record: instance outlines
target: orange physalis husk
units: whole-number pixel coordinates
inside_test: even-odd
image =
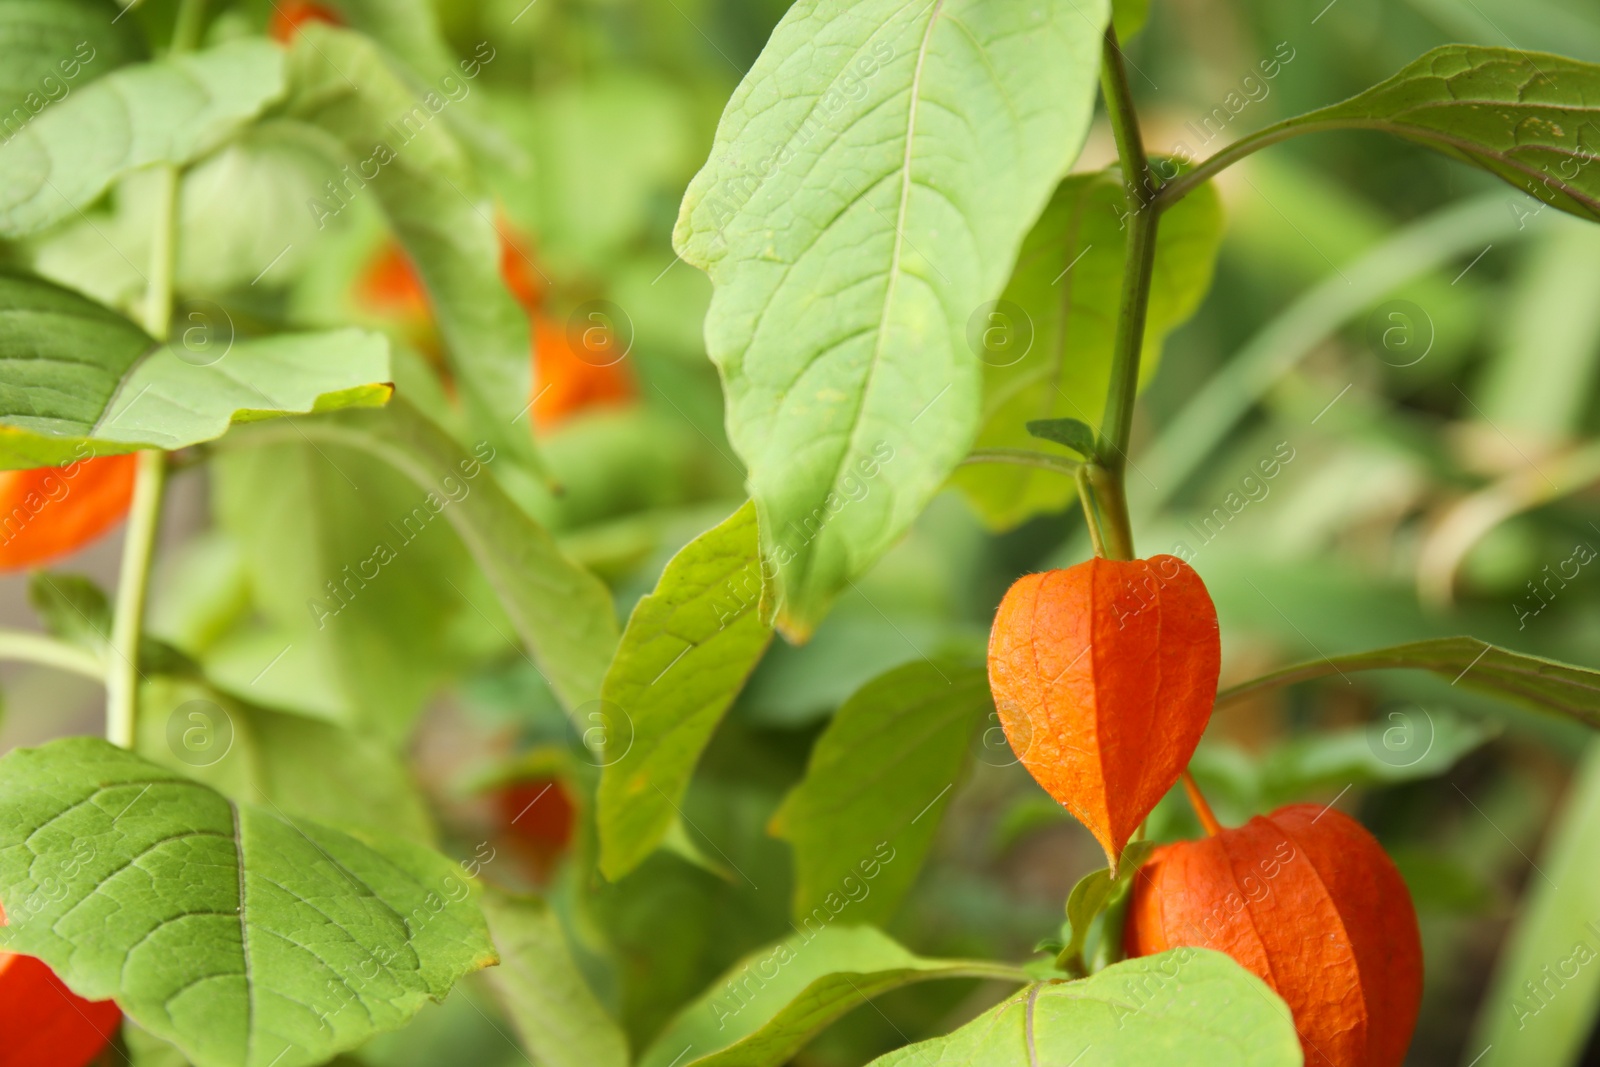
[[[623,354],[610,351],[614,341],[608,336],[592,346],[573,346],[570,332],[537,312],[534,316],[534,399],[532,414],[535,426],[546,431],[582,411],[627,403],[634,398],[633,380],[625,368]]]
[[[337,26],[343,25],[343,21],[336,12],[322,5],[304,0],[276,0],[269,30],[270,37],[281,43],[290,43],[303,25],[309,22],[320,22]]]
[[[545,776],[525,780],[500,788],[493,797],[507,843],[519,856],[535,882],[543,884],[570,848],[577,824],[577,807],[567,786],[558,778]]]
[[[27,568],[69,553],[96,539],[124,517],[131,503],[137,460],[132,454],[79,460],[64,467],[0,472],[0,571]]]
[[[1289,806],[1212,837],[1166,845],[1156,849],[1136,874],[1123,937],[1129,957],[1156,954],[1181,945],[1221,950],[1273,987],[1290,1007],[1309,1067],[1398,1067],[1403,1063],[1419,1011],[1422,986],[1422,952],[1416,915],[1407,886],[1377,841],[1356,821],[1331,808],[1306,804]]]
[[[44,962],[34,958],[0,951],[0,1067],[84,1067],[95,1059],[117,1031],[122,1015],[112,1001],[90,1002],[73,994]],[[0,925],[4,925],[4,912],[0,909]]]
[[[1027,575],[1014,584],[1000,603],[989,644],[989,679],[999,717],[1014,752],[1044,789],[1095,834],[1114,869],[1128,839],[1185,768],[1208,722],[1214,703],[1220,666],[1220,641],[1215,608],[1200,578],[1186,563],[1170,555],[1121,562],[1097,558],[1067,569]]]

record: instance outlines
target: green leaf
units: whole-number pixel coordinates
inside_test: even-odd
[[[143,448],[176,449],[221,437],[234,422],[254,421],[288,413],[306,413],[383,404],[390,394],[388,345],[380,335],[349,329],[321,333],[287,334],[235,341],[218,352],[219,338],[209,336],[202,346],[180,338],[163,347],[121,316],[73,292],[32,277],[0,273],[0,357],[7,362],[7,380],[0,384],[0,470],[64,465],[87,456],[128,452]]]
[[[797,935],[753,952],[735,965],[700,998],[685,1008],[642,1056],[639,1067],[780,1067],[821,1030],[871,997],[923,980],[975,977],[1023,982],[1029,977],[1016,968],[984,961],[938,960],[916,956],[874,928],[825,925],[816,928],[810,923]]]
[[[1126,1064],[1181,1064],[1185,1067],[1301,1067],[1302,1049],[1287,1006],[1266,984],[1220,953],[1205,949],[1181,948],[1163,954],[1122,962],[1082,981],[1032,985],[951,1034],[912,1045],[871,1061],[880,1067],[922,1067],[936,1062],[947,1067],[1035,1067],[1045,1064],[1079,1067],[1119,1067]]]
[[[1032,436],[1062,444],[1074,450],[1086,459],[1096,458],[1096,431],[1083,421],[1072,418],[1058,419],[1030,420],[1024,426]]]
[[[1472,637],[1454,637],[1415,642],[1371,651],[1327,658],[1287,668],[1219,692],[1218,706],[1259,691],[1335,674],[1367,670],[1422,669],[1451,679],[1451,684],[1489,693],[1523,707],[1560,713],[1592,727],[1600,727],[1600,672],[1504,649]]]
[[[329,175],[341,194],[324,196],[310,205],[321,226],[339,215],[354,198],[369,197],[384,212],[427,288],[451,367],[477,432],[528,464],[537,464],[527,422],[532,382],[529,322],[500,278],[501,250],[490,200],[484,195],[466,154],[439,117],[451,100],[435,91],[419,97],[387,62],[378,47],[360,35],[319,24],[302,28],[290,57],[290,95],[285,114],[326,132],[333,156],[350,167]]]
[[[85,576],[40,570],[34,573],[29,580],[29,600],[47,630],[62,639],[97,652],[105,650],[112,625],[112,609],[107,595],[93,580]]]
[[[1495,728],[1442,710],[1432,711],[1416,706],[1393,710],[1366,727],[1315,733],[1291,740],[1270,752],[1260,767],[1262,803],[1272,807],[1320,789],[1392,784],[1438,776],[1499,733]]]
[[[5,0],[0,3],[0,137],[10,138],[47,107],[141,55],[142,47],[131,21],[119,21],[120,7],[111,0]]]
[[[897,541],[969,450],[978,422],[978,364],[969,345],[969,327],[1001,293],[1023,235],[1084,144],[1095,96],[1107,0],[1048,0],[1024,6],[1000,0],[953,0],[909,7],[894,0],[806,0],[791,7],[725,110],[708,163],[687,190],[674,241],[683,259],[709,272],[716,289],[706,326],[707,349],[725,380],[729,437],[746,464],[761,523],[763,556],[776,562],[778,625],[795,638],[808,636],[835,596]],[[1018,108],[1023,99],[1049,101],[1049,106]]]
[[[1600,1009],[1600,969],[1592,965],[1600,952],[1600,785],[1600,745],[1591,743],[1558,819],[1505,942],[1463,1059],[1482,1054],[1479,1067],[1509,1067],[1523,1064],[1574,1065],[1580,1063]]]
[[[602,871],[613,881],[637,867],[670,830],[697,762],[716,727],[766,649],[772,632],[761,611],[763,588],[754,504],[747,504],[720,525],[694,539],[668,563],[654,592],[636,605],[604,683],[601,728],[605,735],[604,765],[597,799]]]
[[[1035,420],[1075,420],[1097,433],[1108,389],[1126,241],[1123,228],[1127,207],[1118,170],[1069,176],[1063,183],[1026,240],[994,323],[1016,337],[985,357],[983,418],[977,448],[1036,448],[1029,424]],[[1146,385],[1158,369],[1166,336],[1194,312],[1210,286],[1224,223],[1220,200],[1212,187],[1206,184],[1165,212],[1159,229],[1140,379]],[[1006,530],[1037,514],[1061,511],[1076,496],[1073,480],[1054,471],[1031,467],[987,465],[960,469],[952,479],[991,527]],[[1054,439],[1075,448],[1071,440]]]
[[[1156,846],[1152,841],[1132,842],[1125,848],[1115,875],[1107,866],[1082,877],[1073,888],[1066,903],[1066,915],[1070,930],[1070,940],[1060,949],[1057,965],[1069,975],[1082,978],[1087,972],[1084,955],[1091,927],[1095,919],[1102,915],[1118,896],[1129,889],[1134,874]]]
[[[1600,66],[1549,54],[1462,45],[1447,45],[1431,50],[1386,81],[1345,102],[1280,123],[1250,138],[1267,143],[1300,133],[1329,129],[1374,129],[1394,133],[1494,174],[1544,203],[1593,221],[1600,218],[1600,103]]]
[[[494,451],[483,442],[470,455],[402,398],[380,411],[343,413],[327,418],[299,420],[285,427],[265,426],[235,436],[239,445],[325,440],[379,456],[441,502],[439,512],[448,518],[500,600],[537,667],[569,712],[600,697],[602,680],[617,646],[617,622],[609,589],[589,572],[568,560],[550,534],[516,505],[492,478],[477,478],[468,494],[460,486],[479,459],[493,463]]]
[[[157,163],[187,164],[215,148],[284,93],[283,55],[278,48],[259,38],[232,41],[203,52],[183,54],[118,70],[67,96],[44,111],[0,150],[0,236],[15,238],[41,230],[93,204],[121,175]]]
[[[1144,28],[1150,13],[1151,0],[1112,0],[1114,25],[1120,42],[1125,43],[1135,36]]]
[[[441,999],[458,979],[496,960],[470,886],[453,863],[433,852],[384,835],[352,835],[311,821],[290,822],[272,809],[234,804],[215,791],[97,739],[72,738],[0,758],[0,896],[7,904],[6,947],[44,959],[75,992],[90,999],[113,998],[138,1025],[175,1044],[199,1067],[307,1067],[405,1022],[430,999]]]
[[[491,888],[484,894],[483,905],[493,939],[503,964],[485,973],[525,1049],[541,1067],[628,1067],[630,1061],[625,1037],[595,997],[574,962],[560,922],[547,905],[537,899],[514,897]]]
[[[915,882],[957,784],[969,764],[974,733],[992,707],[985,668],[949,655],[936,661],[920,660],[894,669],[868,682],[840,707],[813,749],[805,778],[794,788],[772,820],[772,831],[793,844],[796,870],[793,913],[799,921],[834,910],[847,895],[851,922],[886,922]]]
[[[326,721],[260,707],[232,697],[200,680],[152,674],[141,686],[136,751],[146,759],[198,780],[237,802],[265,805],[281,815],[386,832],[414,842],[432,843],[437,835],[420,790],[400,757],[381,741]]]

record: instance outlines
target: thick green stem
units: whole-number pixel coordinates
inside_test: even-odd
[[[0,630],[0,660],[28,662],[77,674],[102,682],[106,679],[106,672],[101,660],[89,651],[45,635],[31,632]]]
[[[109,652],[106,663],[107,707],[107,739],[124,748],[132,748],[136,734],[136,714],[138,687],[141,676],[138,663],[150,569],[159,521],[165,477],[165,453],[156,449],[139,453],[134,495],[128,518]]]
[[[171,49],[175,53],[193,50],[199,43],[204,24],[205,0],[182,0],[176,19]]]
[[[1126,218],[1127,242],[1122,295],[1114,345],[1110,386],[1098,444],[1100,470],[1089,472],[1102,519],[1106,553],[1111,559],[1135,558],[1125,485],[1127,458],[1154,263],[1159,213],[1153,206],[1156,187],[1145,150],[1123,59],[1114,29],[1107,28],[1103,49],[1102,86],[1122,163],[1127,210]]]

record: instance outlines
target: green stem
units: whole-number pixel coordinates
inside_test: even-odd
[[[81,675],[102,682],[106,680],[106,670],[101,660],[87,650],[41,634],[21,631],[0,630],[0,660],[29,662]]]
[[[203,29],[206,0],[182,0],[176,19],[171,49],[174,54],[193,50],[199,43]]]
[[[107,739],[124,748],[132,748],[136,733],[137,690],[141,676],[138,663],[150,570],[159,521],[165,477],[165,453],[159,450],[139,452],[134,494],[128,518],[111,637],[111,649],[106,661],[107,709]]]
[[[1106,548],[1097,509],[1096,497],[1093,485],[1093,474],[1092,465],[1086,464],[1078,469],[1075,480],[1093,550],[1096,556],[1102,558],[1106,557]]]
[[[1126,202],[1127,251],[1108,395],[1098,443],[1100,470],[1090,472],[1103,522],[1107,554],[1112,559],[1134,559],[1133,541],[1125,488],[1127,458],[1153,272],[1159,213],[1153,206],[1156,187],[1145,150],[1125,66],[1114,28],[1107,29],[1103,48],[1102,85],[1122,164]]]
[[[1229,167],[1259,150],[1300,135],[1336,130],[1355,129],[1383,130],[1387,128],[1383,123],[1372,120],[1331,120],[1307,121],[1307,116],[1299,116],[1276,124],[1240,139],[1202,162],[1193,169],[1165,185],[1156,193],[1155,200],[1158,211],[1165,211],[1185,196]]]

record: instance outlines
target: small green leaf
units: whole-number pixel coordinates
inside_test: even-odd
[[[309,205],[321,226],[342,213],[349,199],[368,196],[384,212],[426,286],[451,368],[477,433],[528,464],[537,464],[527,418],[532,393],[530,324],[500,277],[501,248],[491,201],[483,192],[466,154],[439,116],[448,102],[436,92],[419,98],[370,39],[318,23],[301,29],[290,57],[290,94],[285,115],[329,134],[337,171],[330,176],[342,193],[321,198]]]
[[[763,556],[776,562],[778,626],[796,640],[808,637],[835,597],[896,543],[970,449],[978,421],[978,362],[969,334],[983,332],[985,306],[1000,296],[1023,235],[1081,149],[1093,111],[1108,0],[958,0],[910,6],[895,0],[806,0],[791,7],[726,108],[708,162],[685,194],[674,243],[685,260],[709,272],[716,288],[706,325],[707,350],[725,379],[728,435],[746,464],[761,523]],[[1023,98],[1050,101],[1045,107],[1018,107]]]
[[[1091,445],[1102,417],[1108,389],[1125,251],[1126,200],[1119,172],[1115,169],[1066,178],[1025,241],[999,311],[1015,331],[1032,339],[1023,350],[985,358],[983,415],[977,448],[1036,448],[1031,425],[1036,421],[1083,423]],[[1212,186],[1204,185],[1165,212],[1159,229],[1140,377],[1142,387],[1158,370],[1166,336],[1195,312],[1209,288],[1224,227],[1220,199]],[[1037,514],[1059,511],[1075,497],[1074,481],[1058,472],[1034,467],[988,465],[958,469],[953,479],[989,526],[1006,530]],[[1087,455],[1073,439],[1040,434]]]
[[[411,479],[425,494],[421,504],[449,520],[493,589],[544,678],[568,712],[600,697],[602,680],[617,648],[617,623],[610,590],[591,573],[568,560],[546,529],[529,517],[491,477],[477,477],[464,495],[461,484],[494,460],[495,449],[480,441],[471,455],[406,401],[398,398],[381,411],[343,413],[326,418],[298,420],[284,427],[269,425],[235,433],[233,443],[243,447],[272,443],[333,442],[378,456]],[[580,730],[594,725],[583,720]]]
[[[1520,706],[1562,714],[1590,726],[1600,728],[1600,672],[1504,649],[1472,637],[1453,637],[1416,642],[1371,651],[1327,658],[1287,668],[1219,692],[1218,706],[1259,691],[1344,672],[1395,669],[1422,669],[1451,680],[1451,684],[1489,693]]]
[[[793,844],[796,868],[793,913],[799,921],[827,912],[862,886],[866,895],[849,903],[851,922],[886,922],[915,882],[953,793],[970,760],[974,733],[992,707],[985,668],[964,659],[949,656],[900,666],[868,682],[840,707],[813,749],[805,778],[793,789],[772,821],[772,832]]]
[[[354,835],[310,821],[289,821],[271,809],[232,803],[213,790],[97,739],[71,738],[0,757],[0,896],[7,908],[6,948],[42,958],[81,997],[116,1000],[133,1021],[177,1046],[199,1067],[308,1067],[404,1023],[430,999],[442,999],[459,978],[496,960],[469,883],[453,863],[428,850],[385,835]]]
[[[233,342],[218,350],[221,340],[210,336],[203,347],[189,346],[182,337],[163,347],[123,317],[73,292],[33,277],[0,273],[0,326],[8,372],[0,387],[0,470],[64,465],[87,457],[152,448],[176,449],[221,437],[232,424],[292,413],[307,413],[385,404],[390,394],[388,343],[381,335],[350,329],[322,333],[284,334]]]
[[[492,888],[486,891],[482,902],[502,964],[485,974],[526,1050],[541,1067],[629,1067],[627,1041],[615,1022],[596,999],[573,960],[559,920],[547,905],[535,898],[517,898]]]
[[[1375,129],[1394,133],[1492,173],[1544,203],[1593,221],[1600,218],[1600,104],[1600,66],[1550,54],[1452,44],[1431,50],[1386,81],[1345,102],[1272,126],[1255,137],[1268,140],[1318,129]]]
[[[241,39],[201,52],[178,55],[121,69],[73,92],[48,108],[0,148],[0,236],[15,238],[33,233],[72,216],[98,199],[118,178],[134,170],[157,163],[185,164],[208,153],[280,96],[284,89],[284,62],[281,50],[261,39]]]
[[[697,762],[716,727],[763,654],[773,634],[761,611],[763,587],[754,504],[747,504],[720,525],[693,540],[668,563],[654,592],[636,605],[604,684],[602,714],[617,720],[600,724],[605,732],[605,763],[597,796],[602,871],[614,881],[635,868],[659,844],[670,829]]]
[[[1044,1064],[1083,1067],[1121,1067],[1128,1064],[1181,1064],[1185,1067],[1300,1067],[1303,1061],[1300,1042],[1287,1006],[1265,983],[1219,952],[1182,947],[1163,954],[1122,962],[1081,981],[1032,985],[951,1034],[912,1045],[871,1061],[877,1067],[920,1067],[935,1063],[956,1067],[1039,1067]]]
[[[1260,766],[1262,803],[1273,807],[1319,789],[1391,784],[1441,775],[1499,733],[1496,729],[1441,709],[1433,710],[1414,706],[1388,711],[1367,727],[1314,733],[1290,741],[1271,751]]]
[[[1031,420],[1025,424],[1028,433],[1033,436],[1065,445],[1073,449],[1086,459],[1096,458],[1096,431],[1085,422],[1072,418],[1057,418],[1059,419]]]
[[[686,1007],[641,1057],[639,1067],[777,1067],[788,1062],[818,1032],[871,997],[920,981],[975,977],[1020,982],[1029,980],[1020,969],[985,961],[939,960],[915,956],[875,928],[807,923],[799,934],[759,950],[739,961],[701,997]]]
[[[98,652],[105,650],[112,625],[112,610],[107,594],[87,576],[39,570],[29,580],[29,599],[45,628],[54,635],[79,646]]]
[[[1119,893],[1126,892],[1136,871],[1156,846],[1152,841],[1132,842],[1125,848],[1115,876],[1109,868],[1102,868],[1082,877],[1074,887],[1067,900],[1066,912],[1071,938],[1058,952],[1057,966],[1070,975],[1081,978],[1088,972],[1083,956],[1092,923],[1107,910]]]
[[[1527,894],[1517,911],[1481,1006],[1464,1060],[1480,1055],[1482,1067],[1519,1067],[1524,1064],[1571,1065],[1581,1063],[1600,1008],[1600,969],[1592,965],[1600,951],[1600,744],[1591,742],[1527,889]]]

